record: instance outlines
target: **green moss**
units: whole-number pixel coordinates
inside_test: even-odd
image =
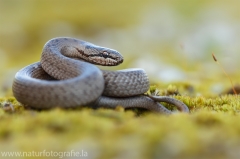
[[[38,111],[25,109],[13,98],[5,98],[0,99],[2,109],[0,109],[0,142],[2,143],[0,147],[2,151],[49,151],[79,151],[83,150],[88,152],[88,157],[105,158],[190,158],[196,156],[204,158],[208,157],[213,158],[229,158],[238,153],[240,128],[239,120],[240,96],[228,95],[213,98],[182,96],[173,96],[182,101],[189,106],[191,113],[189,114],[178,113],[168,116],[148,112],[136,117],[136,112],[129,110],[125,111],[122,107],[118,107],[114,110],[108,109],[100,109],[96,110],[85,108],[74,110],[54,109],[46,111]],[[3,108],[6,102],[14,107],[14,111],[7,111]],[[174,90],[178,87],[170,86],[166,89]],[[151,91],[156,90],[156,86],[153,86]]]

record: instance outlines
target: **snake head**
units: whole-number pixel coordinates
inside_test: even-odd
[[[106,61],[106,64],[109,66],[114,66],[122,63],[123,62],[123,58],[121,54],[117,51],[116,50],[103,48],[100,52],[99,50],[99,57],[104,61]]]
[[[109,66],[115,66],[122,63],[123,61],[123,57],[118,51],[111,49],[103,47],[93,45],[89,45],[85,47],[85,51],[82,51],[82,53],[83,59],[87,61],[98,65]]]
[[[62,54],[66,55],[64,56],[72,57],[86,61],[94,64],[106,66],[115,66],[122,63],[123,61],[123,57],[118,51],[111,49],[103,47],[98,46],[87,42],[82,42],[83,47],[73,47],[73,52],[69,47],[65,47],[61,49]],[[74,50],[78,50],[76,54]]]

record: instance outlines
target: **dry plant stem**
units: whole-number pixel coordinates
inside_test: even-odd
[[[233,83],[230,77],[229,77],[224,69],[220,64],[214,54],[213,52],[212,55],[212,56],[215,62],[217,62],[217,63],[220,67],[224,73],[229,79],[231,83],[232,87],[232,89],[235,95],[237,95],[237,93],[233,85]]]

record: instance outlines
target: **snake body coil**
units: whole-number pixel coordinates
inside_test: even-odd
[[[115,107],[120,105],[126,108],[133,107],[141,107],[159,112],[168,113],[172,113],[170,111],[149,97],[142,95],[144,93],[148,90],[149,86],[148,78],[144,70],[140,69],[130,69],[115,71],[104,71],[89,63],[107,66],[112,66],[117,65],[123,62],[123,57],[115,50],[102,47],[80,40],[71,38],[55,38],[46,43],[43,49],[41,57],[41,61],[27,66],[19,71],[15,76],[13,84],[13,93],[17,100],[25,105],[37,108],[68,107],[74,107],[84,105],[90,105],[96,107]],[[172,100],[177,101],[175,104],[179,109],[183,106],[181,102],[171,98]],[[168,103],[168,100],[163,101]],[[157,101],[162,101],[160,100],[154,99]]]

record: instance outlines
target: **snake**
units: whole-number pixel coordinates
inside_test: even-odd
[[[148,110],[165,114],[172,114],[173,112],[162,105],[160,102],[164,102],[175,105],[179,111],[185,112],[189,112],[188,107],[182,102],[174,98],[167,96],[157,96],[143,94],[148,91],[150,85],[148,77],[145,71],[140,68],[132,68],[114,71],[105,70],[101,70],[95,65],[108,66],[115,66],[122,63],[124,59],[122,55],[116,50],[96,45],[89,42],[74,38],[66,37],[59,37],[49,40],[44,46],[42,52],[40,61],[29,65],[23,68],[16,73],[12,86],[13,95],[19,102],[26,106],[38,109],[45,109],[57,107],[66,108],[74,108],[84,106],[89,106],[93,108],[99,108],[103,107],[108,108],[116,108],[117,106],[121,106],[125,108],[143,108]]]

